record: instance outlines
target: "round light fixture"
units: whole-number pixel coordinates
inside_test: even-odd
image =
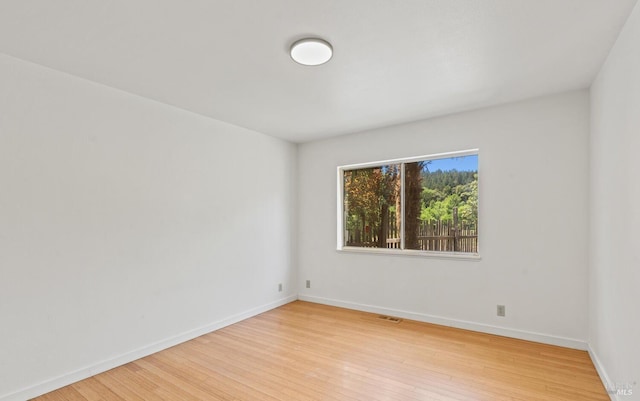
[[[317,38],[304,38],[293,43],[290,50],[290,54],[293,60],[300,64],[308,66],[317,66],[325,63],[331,59],[333,52],[331,44],[324,40]]]

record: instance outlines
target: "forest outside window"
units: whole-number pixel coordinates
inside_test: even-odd
[[[338,249],[393,253],[430,254],[457,256],[478,256],[478,150],[471,150],[413,158],[338,167],[339,186]]]

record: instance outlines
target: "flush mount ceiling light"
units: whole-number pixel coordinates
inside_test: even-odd
[[[293,43],[290,50],[290,54],[293,60],[300,64],[308,66],[317,66],[325,63],[331,59],[333,52],[331,44],[324,40],[317,38],[304,38]]]

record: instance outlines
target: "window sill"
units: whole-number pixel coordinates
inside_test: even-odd
[[[338,252],[356,253],[375,254],[380,254],[394,256],[399,256],[422,257],[438,259],[452,259],[473,261],[477,261],[481,260],[481,256],[477,253],[445,252],[410,250],[391,249],[379,248],[364,248],[343,246],[345,247],[337,248]]]

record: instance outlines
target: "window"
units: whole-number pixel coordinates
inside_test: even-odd
[[[469,150],[443,154],[338,167],[339,188],[338,217],[338,250],[365,250],[377,252],[470,256],[478,254],[478,150]]]

